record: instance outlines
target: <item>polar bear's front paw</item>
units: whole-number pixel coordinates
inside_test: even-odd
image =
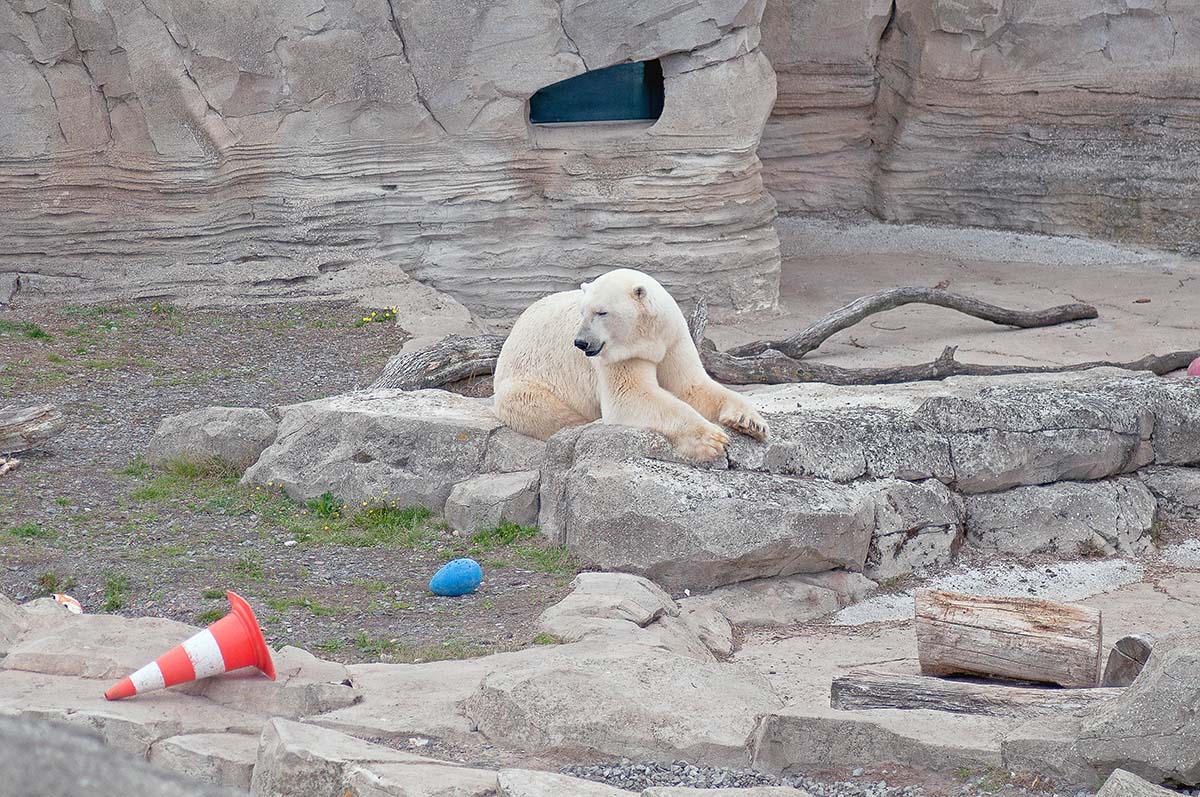
[[[715,424],[708,423],[703,426],[690,430],[679,438],[675,444],[678,451],[684,456],[695,461],[708,462],[724,456],[726,447],[729,442],[729,438],[725,431]]]
[[[741,433],[760,441],[766,441],[769,435],[769,427],[767,423],[758,412],[748,405],[739,402],[726,404],[722,409],[719,419],[721,424]]]

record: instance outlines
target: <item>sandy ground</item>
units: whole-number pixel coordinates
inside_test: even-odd
[[[935,358],[946,345],[957,345],[961,361],[985,363],[1050,364],[1097,360],[1134,360],[1147,354],[1200,348],[1200,260],[1149,250],[1126,248],[1099,242],[982,230],[889,225],[873,221],[842,222],[786,216],[778,220],[783,258],[780,312],[710,329],[710,336],[721,349],[759,338],[786,337],[834,309],[870,292],[898,286],[936,286],[1008,307],[1033,309],[1081,301],[1098,307],[1100,318],[1045,329],[1023,330],[1001,327],[942,308],[914,304],[875,316],[837,335],[808,357],[843,366],[880,366],[923,362]]]

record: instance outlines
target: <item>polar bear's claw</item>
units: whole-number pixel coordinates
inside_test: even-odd
[[[694,434],[687,435],[678,443],[679,452],[693,461],[708,462],[724,456],[726,448],[729,442],[729,437],[719,426],[709,424]]]
[[[765,420],[755,411],[750,408],[732,408],[721,415],[721,423],[737,432],[747,435],[759,441],[766,441],[769,435],[769,427]]]

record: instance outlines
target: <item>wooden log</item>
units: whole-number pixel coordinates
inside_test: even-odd
[[[834,678],[831,687],[831,708],[843,710],[891,709],[944,711],[950,713],[1012,717],[1027,717],[1073,711],[1093,706],[1121,694],[1122,689],[1069,689],[1025,687],[962,681],[952,681],[931,677],[860,671]]]
[[[25,408],[11,407],[0,408],[0,455],[15,453],[30,449],[61,431],[65,424],[62,413],[52,405],[40,405]]]
[[[918,590],[915,597],[915,627],[921,670],[924,675],[978,675],[1057,684],[1064,687],[1095,687],[1098,682],[1101,658],[1101,612],[1094,608],[1039,599],[975,596],[935,590]]]
[[[1143,669],[1152,651],[1154,640],[1150,635],[1141,634],[1122,637],[1113,646],[1106,663],[1101,683],[1105,687],[1122,687],[1131,685]]]

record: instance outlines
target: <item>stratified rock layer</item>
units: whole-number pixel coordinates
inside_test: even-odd
[[[0,4],[0,259],[0,304],[17,294],[177,296],[192,291],[268,299],[346,293],[367,284],[384,289],[408,284],[406,273],[450,293],[483,314],[511,315],[548,290],[578,285],[581,275],[624,265],[651,270],[681,299],[702,295],[718,310],[741,311],[774,305],[779,261],[772,200],[763,189],[755,146],[775,97],[775,75],[758,45],[762,0],[650,0],[616,6],[596,0],[512,0],[502,3],[438,0],[262,3],[101,0],[86,4]],[[527,99],[542,87],[613,64],[661,58],[667,102],[658,122],[532,128],[527,121]]]
[[[1034,0],[1019,3],[979,0],[770,0],[763,19],[763,47],[779,75],[779,97],[760,148],[767,184],[784,211],[869,210],[887,220],[944,222],[1060,234],[1083,234],[1197,251],[1200,229],[1194,207],[1200,198],[1200,74],[1195,57],[1200,44],[1200,7],[1190,0],[1135,0],[1097,3],[1092,0]]]

